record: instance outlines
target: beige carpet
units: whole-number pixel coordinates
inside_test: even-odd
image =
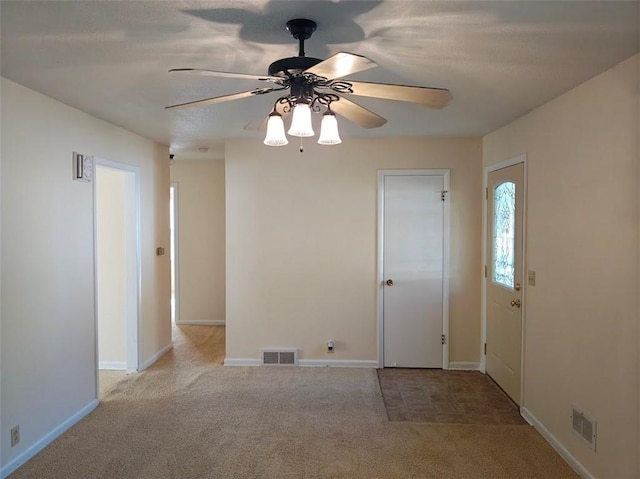
[[[100,399],[102,400],[120,381],[124,379],[127,373],[125,371],[117,370],[99,370],[99,389]]]
[[[220,366],[224,354],[219,345],[225,329],[221,327],[182,327],[176,334],[176,348],[145,373],[127,376],[110,391],[97,409],[12,475],[11,479],[32,478],[177,478],[446,478],[574,478],[578,477],[531,427],[506,425],[496,426],[402,423],[388,421],[374,369],[258,367],[254,368],[233,368]]]

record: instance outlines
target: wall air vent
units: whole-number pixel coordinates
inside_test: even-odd
[[[293,366],[297,365],[297,349],[262,349],[262,365],[284,365]]]
[[[595,451],[596,449],[596,422],[590,418],[582,411],[573,406],[571,414],[571,425],[573,432],[579,436],[587,445]]]

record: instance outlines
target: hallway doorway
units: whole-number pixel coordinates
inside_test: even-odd
[[[138,169],[127,165],[96,159],[93,185],[94,191],[94,232],[96,327],[96,395],[99,399],[108,387],[120,380],[125,373],[137,372],[139,364],[139,291],[140,269]]]

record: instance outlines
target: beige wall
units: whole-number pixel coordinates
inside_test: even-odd
[[[484,164],[488,165],[526,153],[528,161],[527,268],[536,271],[536,286],[526,288],[525,333],[524,405],[574,457],[597,478],[639,478],[638,455],[639,372],[638,367],[638,190],[638,59],[637,55],[483,139]],[[572,405],[582,408],[597,421],[598,437],[596,454],[571,433],[569,415]]]
[[[179,322],[195,323],[200,322],[225,321],[225,161],[198,161],[178,160],[170,169],[171,181],[178,183],[178,213],[177,217],[178,247]]]
[[[127,289],[125,194],[125,172],[105,167],[97,166],[94,176],[96,184],[95,199],[96,203],[97,293],[98,314],[99,364],[102,369],[115,369],[118,364],[122,370],[126,367],[126,309]]]
[[[54,430],[93,404],[96,398],[95,370],[96,352],[94,296],[94,250],[92,184],[72,181],[72,152],[76,151],[139,167],[141,188],[141,239],[142,253],[140,354],[143,365],[171,343],[169,255],[156,257],[155,246],[169,247],[168,203],[169,173],[167,148],[102,121],[2,78],[1,87],[2,230],[1,303],[2,318],[0,427],[1,465],[5,467]],[[9,444],[10,428],[20,424],[21,443],[12,449]]]
[[[451,233],[450,362],[479,362],[480,347],[481,140],[477,138],[447,138],[437,139],[399,138],[395,139],[349,139],[339,146],[323,148],[308,140],[302,155],[294,144],[279,148],[265,147],[259,139],[230,141],[226,146],[227,302],[227,359],[259,359],[261,347],[298,347],[303,359],[342,360],[377,360],[377,309],[376,260],[377,170],[382,169],[421,168],[451,168]],[[328,338],[336,341],[336,350],[332,355],[325,352]]]

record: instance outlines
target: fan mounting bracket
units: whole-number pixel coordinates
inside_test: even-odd
[[[299,57],[305,57],[304,44],[304,40],[309,39],[317,27],[316,22],[308,19],[293,19],[286,22],[286,27],[293,37],[299,41]]]

